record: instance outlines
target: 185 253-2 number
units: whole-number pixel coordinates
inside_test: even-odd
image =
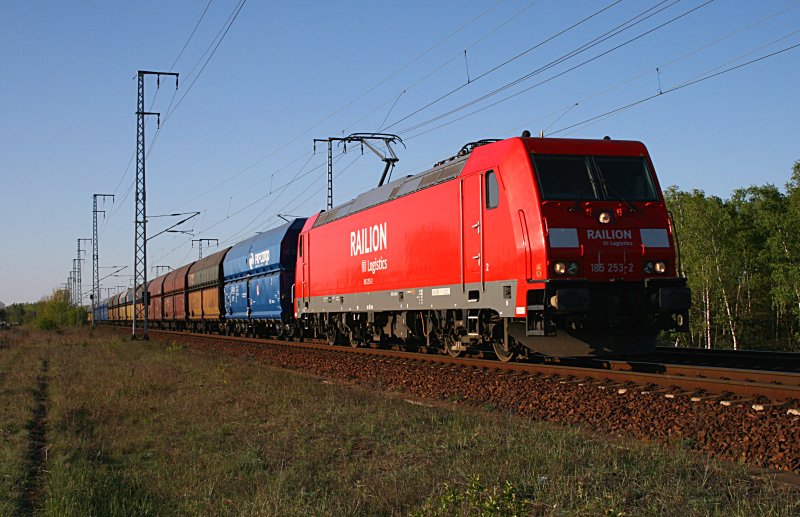
[[[591,271],[594,273],[617,273],[622,274],[629,273],[633,273],[634,269],[634,264],[630,263],[614,262],[599,262],[591,264]]]

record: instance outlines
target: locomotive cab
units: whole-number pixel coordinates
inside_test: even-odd
[[[512,335],[531,349],[551,355],[574,355],[642,352],[654,348],[656,335],[662,330],[688,331],[689,292],[684,278],[678,277],[674,238],[668,213],[646,149],[642,143],[597,140],[524,139],[531,164],[535,219],[542,221],[540,248],[533,251],[536,275],[526,281],[524,333],[519,321],[512,328]]]

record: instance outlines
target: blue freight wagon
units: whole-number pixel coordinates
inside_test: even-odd
[[[301,218],[259,234],[235,245],[229,250],[223,263],[224,287],[225,325],[228,333],[243,335],[289,337],[294,332],[292,295],[295,276],[297,245],[298,236],[307,219]]]
[[[109,299],[105,299],[100,301],[98,306],[95,309],[95,322],[103,322],[108,321],[109,317],[108,313],[109,309]]]

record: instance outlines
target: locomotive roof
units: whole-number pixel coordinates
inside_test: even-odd
[[[357,197],[328,211],[321,212],[311,228],[314,228],[395,199],[439,184],[457,178],[463,169],[470,154],[475,148],[500,141],[496,139],[486,139],[464,145],[457,155],[437,163],[430,169],[416,175],[409,175],[363,193]],[[574,152],[577,146],[584,152],[607,152],[612,150],[645,152],[643,143],[636,141],[613,140],[608,137],[599,139],[532,138],[523,134],[523,140],[531,153],[544,148],[549,152]]]
[[[433,168],[421,173],[404,177],[365,192],[354,199],[327,211],[321,213],[312,227],[317,227],[358,212],[438,184],[454,179],[459,176],[467,161],[468,154],[454,156],[436,164]]]

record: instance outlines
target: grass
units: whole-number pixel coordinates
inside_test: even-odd
[[[41,357],[48,357],[48,454],[38,512],[47,515],[479,515],[790,515],[800,513],[799,491],[749,477],[744,466],[720,464],[682,449],[616,441],[492,412],[492,408],[429,407],[406,402],[401,395],[386,395],[265,366],[251,359],[189,349],[176,344],[131,342],[100,331],[93,338],[77,331],[60,336],[32,331],[25,336],[14,330],[15,341],[0,351],[0,423],[4,439],[0,455],[0,515],[17,514],[27,451],[25,424],[34,406],[32,395]]]
[[[25,489],[29,484],[29,479],[32,474],[29,467],[29,428],[35,407],[34,391],[37,385],[36,379],[39,372],[41,357],[53,336],[46,336],[43,347],[19,346],[27,341],[29,331],[22,329],[14,331],[0,331],[0,444],[0,515],[16,515],[24,505],[25,497]]]

